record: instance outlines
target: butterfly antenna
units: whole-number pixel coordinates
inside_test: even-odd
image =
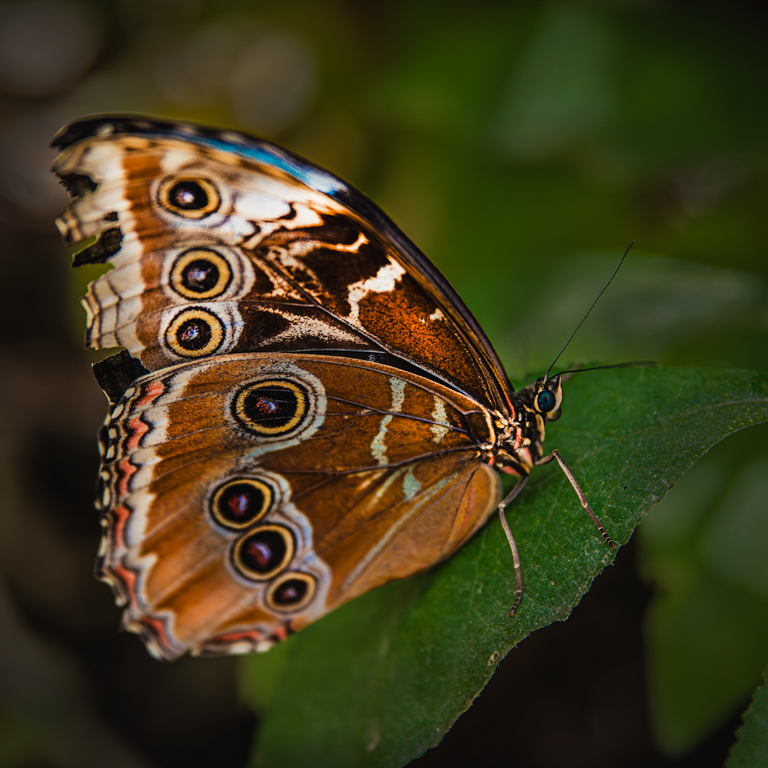
[[[659,363],[655,361],[631,361],[622,363],[605,365],[586,368],[580,368],[569,370],[559,372],[557,375],[573,374],[582,372],[617,368],[638,367],[659,367]]]
[[[603,294],[607,289],[615,277],[632,247],[635,245],[634,239],[627,248],[611,276],[581,320],[578,324],[565,344],[553,361],[546,373],[544,378],[548,379],[551,371],[557,361],[568,346]]]

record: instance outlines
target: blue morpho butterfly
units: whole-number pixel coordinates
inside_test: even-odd
[[[342,180],[275,145],[243,134],[139,117],[103,116],[79,120],[62,129],[52,143],[61,151],[53,168],[74,198],[58,225],[67,244],[77,246],[73,264],[107,263],[113,268],[92,283],[85,297],[88,347],[124,349],[93,367],[110,405],[100,439],[102,461],[97,505],[105,528],[96,569],[124,607],[124,627],[141,635],[153,655],[171,660],[185,653],[240,653],[265,649],[352,598],[393,579],[407,577],[453,554],[498,508],[512,551],[517,582],[516,610],[523,593],[518,552],[502,511],[523,488],[533,466],[557,460],[607,544],[614,547],[559,453],[544,454],[545,425],[561,414],[562,378],[548,373],[519,392],[514,391],[488,338],[447,280],[374,203]],[[521,478],[512,493],[501,502],[500,472]]]

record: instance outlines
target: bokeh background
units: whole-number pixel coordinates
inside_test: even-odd
[[[69,119],[107,111],[151,113],[251,131],[283,144],[351,181],[381,205],[447,275],[485,327],[517,383],[544,371],[632,238],[638,243],[619,276],[569,349],[566,359],[603,363],[650,358],[663,364],[765,369],[768,365],[768,23],[766,4],[635,0],[580,2],[297,1],[189,0],[28,0],[0,3],[0,352],[0,768],[246,766],[259,723],[238,689],[240,660],[185,660],[166,666],[151,660],[135,637],[117,633],[119,610],[91,574],[99,533],[91,499],[97,459],[94,435],[106,405],[90,373],[77,298],[96,273],[70,269],[52,221],[67,201],[49,173],[51,136]],[[652,513],[566,623],[539,631],[509,655],[487,688],[440,745],[414,766],[720,766],[768,657],[768,430],[755,428],[726,440],[699,463]],[[587,421],[591,414],[570,412],[565,401],[565,419]]]

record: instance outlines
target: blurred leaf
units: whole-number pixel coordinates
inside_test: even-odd
[[[766,557],[768,550],[768,516],[766,512],[766,500],[768,496],[768,458],[760,458],[747,466],[740,474],[732,491],[708,524],[703,543],[704,553],[712,568],[733,584],[746,590],[758,592],[768,600],[768,563]]]
[[[646,615],[646,639],[651,717],[657,742],[664,751],[675,754],[689,750],[739,710],[765,666],[768,644],[768,532],[765,525],[766,465],[764,429],[748,436],[758,440],[738,440],[716,450],[689,473],[651,515],[641,531],[641,567],[647,579],[655,583],[657,594]]]
[[[736,712],[752,688],[768,654],[768,600],[756,598],[748,592],[733,588],[712,572],[703,569],[695,571],[682,589],[659,598],[651,607],[646,618],[646,638],[648,646],[649,687],[653,722],[658,743],[667,753],[680,754],[688,751]]]
[[[244,660],[243,693],[257,706],[266,699],[255,764],[273,766],[400,766],[436,744],[482,689],[500,659],[533,630],[568,616],[596,575],[612,558],[562,475],[552,466],[542,469],[512,508],[511,523],[520,548],[526,592],[517,617],[511,622],[506,614],[514,596],[511,558],[500,525],[491,523],[444,566],[406,582],[397,582],[354,601],[286,641],[275,653]],[[615,541],[625,543],[637,523],[691,465],[714,444],[737,429],[768,420],[768,374],[691,369],[605,371],[601,377],[580,377],[570,384],[564,419],[551,427],[550,446],[560,448]],[[273,693],[268,698],[258,694],[262,679]]]
[[[663,363],[680,358],[682,350],[701,349],[712,359],[735,361],[752,354],[760,366],[768,343],[768,293],[761,279],[753,274],[649,254],[634,249],[616,279],[590,315],[588,332],[577,335],[569,348],[572,358],[617,361],[624,359],[651,359]],[[588,297],[596,295],[621,255],[614,252],[585,254],[573,257],[550,277],[528,292],[526,315],[515,324],[507,327],[498,346],[505,358],[520,356],[514,354],[523,342],[531,349],[530,367],[544,370],[562,343],[564,329],[574,327],[588,306]],[[541,309],[544,305],[547,311],[543,318]]]
[[[744,715],[743,726],[737,731],[737,741],[726,764],[728,768],[760,768],[768,766],[768,686],[764,675],[762,684],[756,691],[751,705]]]

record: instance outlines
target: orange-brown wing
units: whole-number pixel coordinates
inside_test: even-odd
[[[99,571],[125,603],[125,627],[142,634],[152,654],[171,659],[185,652],[245,652],[269,646],[353,597],[391,580],[408,576],[449,556],[483,523],[499,499],[499,477],[480,460],[478,403],[428,379],[377,363],[316,355],[251,353],[182,364],[137,379],[107,419],[102,472],[105,533]]]
[[[431,263],[369,199],[336,177],[271,144],[236,133],[207,130],[193,126],[113,116],[79,121],[65,128],[53,142],[63,150],[53,167],[76,198],[58,224],[71,245],[89,238],[98,239],[75,257],[75,264],[107,261],[114,269],[94,282],[85,298],[88,344],[94,348],[124,347],[151,372],[188,360],[241,352],[341,350],[420,369],[492,409],[505,409],[509,391],[500,361],[470,311]]]

